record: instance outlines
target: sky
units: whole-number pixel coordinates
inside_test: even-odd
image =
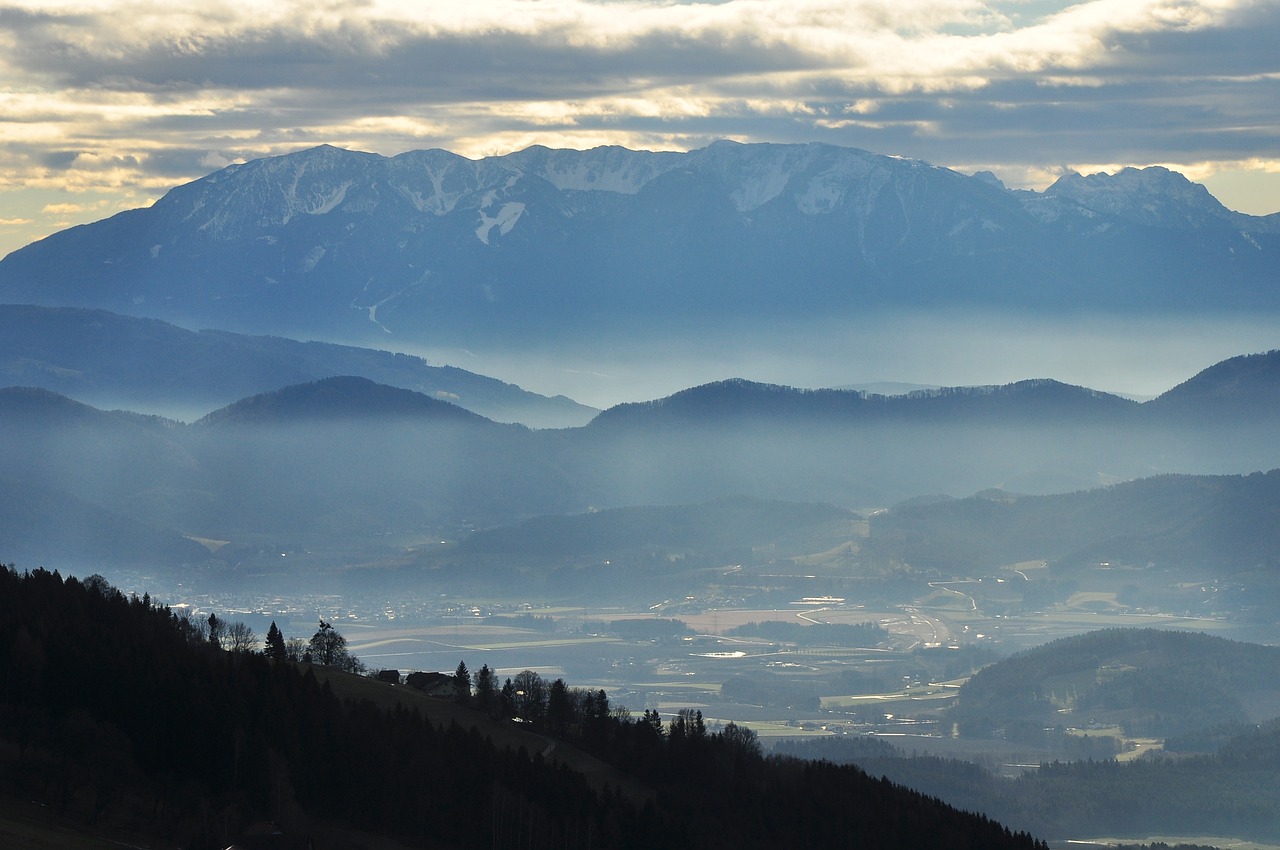
[[[1123,166],[1165,165],[1203,183],[1229,207],[1256,215],[1280,211],[1280,2],[1273,0],[735,0],[676,2],[657,0],[313,0],[266,3],[112,0],[0,0],[0,255],[59,229],[151,203],[168,189],[236,162],[326,143],[390,155],[413,149],[443,148],[472,157],[506,153],[535,144],[575,149],[610,144],[655,150],[690,150],[724,137],[745,142],[827,142],[920,159],[966,172],[991,170],[1012,187],[1043,188],[1065,171],[1114,171]]]

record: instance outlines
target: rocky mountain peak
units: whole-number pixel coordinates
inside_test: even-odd
[[[1242,216],[1229,210],[1213,197],[1203,185],[1191,182],[1183,175],[1160,166],[1141,168],[1127,167],[1111,175],[1101,172],[1085,176],[1075,173],[1063,175],[1045,191],[1045,195],[1068,199],[1091,211],[1115,216],[1138,223],[1163,227],[1184,228],[1209,226],[1220,223],[1234,226]]]

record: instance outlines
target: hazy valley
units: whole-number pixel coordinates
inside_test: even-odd
[[[89,662],[49,625],[64,610],[156,642],[167,678],[298,702],[309,723],[378,730],[368,768],[354,751],[326,751],[350,782],[386,782],[429,737],[476,768],[449,806],[499,827],[527,816],[541,846],[643,846],[717,828],[763,847],[792,828],[779,819],[753,834],[746,813],[780,789],[806,789],[810,825],[837,806],[790,756],[847,762],[1012,828],[1008,846],[1091,838],[1243,838],[1280,846],[1276,801],[1280,579],[1280,352],[1243,343],[1225,359],[1205,359],[1143,402],[1044,373],[891,394],[754,380],[753,363],[790,365],[801,336],[829,374],[862,375],[843,360],[866,328],[896,333],[903,314],[923,317],[901,348],[955,345],[955,358],[978,357],[992,326],[974,320],[940,343],[931,332],[957,318],[1000,314],[1030,330],[1051,322],[1110,351],[1116,326],[1218,327],[1217,348],[1242,326],[1270,333],[1280,302],[1277,217],[1234,214],[1180,175],[1160,169],[1063,178],[1043,193],[850,148],[719,144],[688,154],[533,149],[478,161],[430,150],[388,159],[326,147],[232,167],[173,190],[153,206],[56,234],[0,260],[0,561],[12,600],[0,625],[10,672],[35,685],[6,699],[4,758],[70,818],[151,807],[153,846],[219,845],[195,814],[204,805],[237,822],[278,810],[289,784],[300,823],[324,808],[306,748],[238,703],[210,713],[173,699],[238,744],[178,797],[148,782],[189,770],[143,743],[143,725],[74,697],[50,671]],[[406,694],[409,687],[308,671],[206,647],[208,615],[301,640],[331,622],[370,671],[491,670],[501,679],[530,673],[577,688],[572,723]],[[691,351],[690,375],[726,366],[716,380],[597,407],[460,368],[410,353],[468,349],[478,362],[577,365],[583,351],[656,373]],[[334,817],[414,846],[489,846],[460,828],[432,843],[423,824],[451,810],[409,782]],[[69,727],[131,766],[125,791],[60,749]],[[951,823],[949,811],[848,770],[829,781]],[[860,811],[811,832],[818,844],[878,822]],[[98,688],[147,688],[97,652]],[[696,778],[735,788],[731,803],[698,793]],[[1029,367],[1055,354],[1012,339]],[[908,846],[893,815],[878,847]],[[987,835],[983,820],[929,835]],[[590,714],[599,691],[624,712]]]

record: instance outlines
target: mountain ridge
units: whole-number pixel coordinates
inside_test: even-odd
[[[537,148],[473,161],[445,151],[411,151],[392,158],[325,147],[239,164],[171,190],[152,206],[52,235],[0,259],[0,299],[13,303],[101,308],[194,326],[351,342],[399,342],[522,350],[584,337],[605,344],[613,335],[650,335],[658,328],[692,339],[711,322],[808,322],[820,317],[846,320],[906,307],[1004,309],[1054,315],[1083,308],[1128,315],[1159,302],[1167,312],[1280,310],[1280,218],[1230,214],[1203,189],[1168,171],[1061,179],[1051,193],[1027,193],[926,163],[830,145],[716,144],[686,153],[653,153],[614,148],[574,151]]]
[[[337,375],[360,375],[385,384],[425,393],[449,401],[497,421],[520,422],[535,427],[564,427],[586,423],[597,411],[562,396],[548,397],[526,391],[514,385],[451,366],[435,365],[414,355],[320,342],[305,342],[274,336],[252,336],[217,330],[192,331],[155,319],[139,318],[101,310],[0,304],[0,383],[40,386],[98,407],[128,407],[189,419],[257,393]]]
[[[1107,483],[1212,468],[1239,475],[1280,466],[1280,423],[1267,407],[1280,393],[1261,370],[1257,392],[1268,404],[1223,406],[1213,428],[1179,408],[1140,403],[1048,380],[888,397],[830,390],[802,391],[738,379],[688,390],[665,400],[607,410],[587,426],[542,431],[494,422],[438,399],[356,377],[333,377],[250,396],[194,424],[118,411],[105,412],[44,390],[0,389],[6,440],[0,443],[0,475],[111,510],[134,521],[216,541],[280,535],[331,540],[340,535],[450,537],[450,529],[495,527],[536,516],[635,506],[696,504],[729,497],[805,503],[823,502],[847,508],[885,507],[921,494],[972,493],[998,488],[1032,494],[1083,490]],[[1243,559],[1270,557],[1270,542],[1243,534],[1228,521],[1234,515],[1268,523],[1269,497],[1256,510],[1197,515],[1175,498],[1177,525],[1147,524],[1125,538],[1117,532],[1071,543],[1071,525],[1049,524],[1070,538],[1013,552],[1001,564],[1029,558],[1124,559],[1145,551],[1199,553],[1196,541],[1235,541]],[[913,540],[938,545],[950,515],[971,509],[968,500],[917,509],[939,515],[935,526],[922,525]],[[987,556],[963,538],[946,545],[952,561]],[[873,537],[870,545],[904,561],[928,562],[928,546],[895,555]],[[1031,508],[1052,513],[1066,508],[1009,499],[1002,516]],[[1234,394],[1248,398],[1247,381],[1231,380]],[[873,517],[873,526],[895,521],[900,511]],[[1217,380],[1211,367],[1201,384]]]
[[[370,418],[382,419],[395,418],[493,424],[490,420],[456,405],[406,389],[378,384],[362,376],[335,376],[303,384],[290,386],[252,396],[211,412],[193,424],[199,427],[309,421],[337,421]]]

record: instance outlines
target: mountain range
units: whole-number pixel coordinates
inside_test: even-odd
[[[599,411],[405,352],[495,350],[567,371],[566,348],[588,352],[602,375],[619,350],[662,370],[698,346],[735,365],[743,351],[778,357],[779,328],[822,348],[902,316],[934,316],[934,328],[985,312],[1079,324],[1088,338],[1098,315],[1126,319],[1280,317],[1280,217],[1233,213],[1184,176],[1159,167],[1063,177],[1042,192],[1008,189],[997,179],[843,147],[719,143],[688,153],[537,148],[473,161],[444,151],[414,151],[390,158],[326,146],[232,166],[169,192],[153,205],[55,234],[0,259],[0,561],[81,573],[136,571],[202,589],[264,590],[277,580],[315,592],[428,592],[587,600],[690,599],[710,587],[789,587],[774,566],[882,597],[906,576],[986,611],[1037,614],[1051,605],[1108,605],[1136,612],[1202,604],[1271,625],[1280,590],[1280,350],[1227,359],[1144,402],[1044,377],[988,386],[804,389],[731,377]],[[1064,640],[982,670],[962,687],[949,717],[959,730],[1040,737],[1071,712],[1146,735],[1196,735],[1216,721],[1241,725],[1275,713],[1276,652],[1198,636],[1113,631]],[[1050,808],[1062,770],[1043,768],[1023,808],[990,809],[1058,834],[1070,819]],[[1274,831],[1269,780],[1218,820]],[[15,669],[39,677],[40,651],[27,636]],[[117,595],[109,603],[138,623],[150,603]],[[1101,822],[1123,824],[1142,806],[1112,802]],[[1095,601],[1075,599],[1079,581],[1107,578]],[[1105,806],[1090,796],[1070,817],[1090,817]],[[36,571],[20,581],[60,585],[61,578]],[[1167,800],[1130,789],[1128,800]]]
[[[52,235],[0,260],[0,302],[104,309],[198,327],[348,342],[535,350],[574,341],[606,350],[616,337],[698,339],[718,327],[857,319],[880,313],[962,307],[1055,315],[1085,313],[1197,315],[1280,309],[1280,214],[1258,217],[1232,212],[1183,176],[1160,167],[1062,178],[1043,192],[1007,189],[990,175],[968,176],[922,162],[827,145],[716,144],[688,153],[657,153],[610,147],[581,151],[535,148],[474,161],[442,150],[414,151],[390,158],[326,146],[235,165],[168,192],[153,205]]]
[[[495,379],[450,366],[433,365],[414,355],[316,342],[301,342],[274,336],[251,336],[221,331],[189,331],[159,320],[134,318],[102,310],[0,304],[0,383],[44,388],[98,407],[120,407],[190,420],[251,395],[334,376],[356,376],[448,401],[496,421],[519,422],[534,427],[563,427],[586,424],[598,411],[561,396],[548,398]]]
[[[27,504],[89,504],[132,524],[171,530],[170,544],[182,537],[229,543],[219,556],[271,539],[302,549],[323,541],[388,553],[391,538],[466,537],[466,530],[505,525],[539,515],[580,513],[597,508],[694,504],[729,496],[878,508],[925,493],[972,493],[992,487],[1027,493],[1075,490],[1168,472],[1246,473],[1279,467],[1280,421],[1274,414],[1280,351],[1220,363],[1147,404],[1043,379],[993,387],[947,388],[891,397],[836,390],[811,391],[729,379],[650,402],[616,406],[582,427],[540,430],[492,421],[440,399],[352,376],[332,377],[247,397],[188,424],[160,417],[97,409],[43,389],[0,389],[0,418],[6,431],[0,454],[6,512],[21,517]],[[11,524],[7,548],[52,560],[78,532],[52,509],[38,522]],[[102,559],[136,556],[104,545]],[[1058,540],[1055,553],[1072,551]],[[1209,409],[1195,400],[1212,396]]]

